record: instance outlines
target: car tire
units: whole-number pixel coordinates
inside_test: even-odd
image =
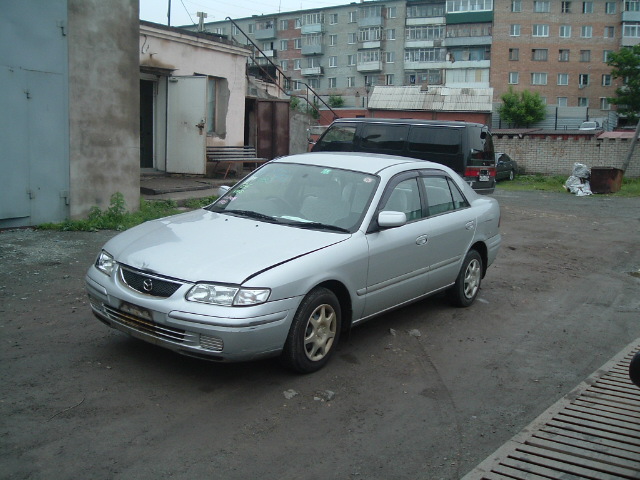
[[[636,386],[640,387],[640,350],[634,356],[630,362],[629,367],[629,376],[631,380]]]
[[[481,257],[477,250],[471,249],[467,254],[463,262],[462,266],[455,283],[447,292],[450,300],[454,306],[463,307],[468,307],[474,302],[479,292],[482,278],[483,266],[483,262]]]
[[[510,170],[509,173],[508,180],[510,181],[514,180],[515,176],[515,172],[512,170]]]
[[[282,363],[288,368],[300,373],[312,373],[324,367],[329,360],[338,343],[341,326],[341,311],[340,304],[334,293],[325,288],[318,287],[309,292],[302,301],[293,319],[281,357]]]

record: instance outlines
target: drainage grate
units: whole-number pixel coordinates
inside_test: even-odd
[[[608,480],[615,479],[640,479],[640,389],[630,381],[628,373],[629,362],[635,353],[640,350],[640,339],[638,339],[538,418],[463,478],[463,480],[580,479]]]

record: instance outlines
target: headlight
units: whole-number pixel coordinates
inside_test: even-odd
[[[103,249],[99,255],[95,263],[96,268],[101,271],[107,275],[111,276],[112,273],[115,269],[116,263],[113,257],[105,251]]]
[[[270,293],[270,289],[250,289],[228,286],[204,283],[200,283],[191,288],[185,297],[189,301],[214,304],[228,306],[245,306],[261,304],[268,300]]]

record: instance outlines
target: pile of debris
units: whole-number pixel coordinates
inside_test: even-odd
[[[576,195],[577,196],[581,196],[592,195],[592,191],[590,185],[590,177],[591,175],[590,170],[586,165],[579,163],[575,163],[573,169],[572,175],[565,181],[564,187],[567,191]]]

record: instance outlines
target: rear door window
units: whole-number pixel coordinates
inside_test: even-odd
[[[404,145],[409,131],[409,125],[392,125],[386,124],[382,125],[374,124],[364,124],[361,133],[361,140],[360,144],[363,151],[383,152],[384,151],[401,153],[404,149]]]
[[[339,124],[333,124],[326,132],[313,149],[313,151],[354,151],[354,141],[357,125]]]
[[[462,142],[461,137],[463,129],[432,126],[413,126],[409,134],[409,150],[413,152],[440,154],[459,154]]]

